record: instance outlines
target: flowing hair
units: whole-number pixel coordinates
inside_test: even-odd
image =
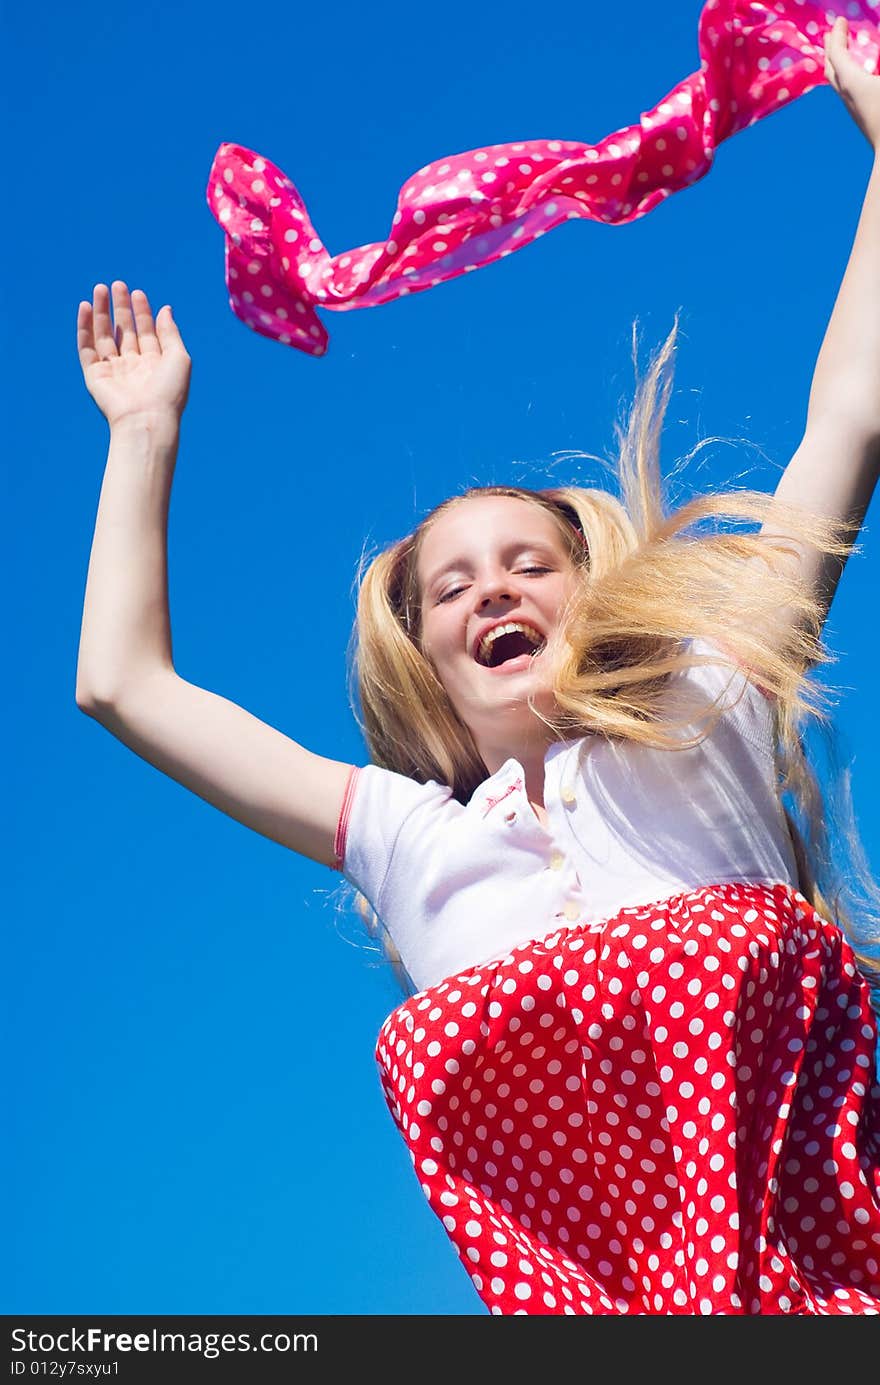
[[[488,774],[470,732],[456,713],[421,643],[421,603],[417,567],[421,543],[438,516],[476,496],[509,496],[535,504],[553,517],[580,581],[547,646],[557,712],[546,722],[553,736],[564,739],[585,731],[658,749],[697,744],[723,714],[716,702],[698,710],[701,732],[689,742],[681,740],[681,724],[664,695],[670,674],[721,659],[687,653],[684,646],[693,636],[710,641],[751,676],[771,698],[777,787],[798,864],[798,888],[820,915],[837,923],[849,940],[876,997],[880,980],[880,895],[855,824],[849,770],[840,766],[830,690],[815,677],[818,667],[836,661],[820,640],[824,614],[819,599],[799,578],[796,560],[801,543],[845,561],[853,549],[858,526],[823,518],[754,490],[736,489],[698,496],[672,510],[667,503],[659,459],[661,429],[671,390],[678,317],[640,382],[635,325],[632,338],[637,390],[625,428],[615,423],[617,497],[602,489],[568,486],[533,491],[521,486],[471,487],[437,505],[408,535],[359,565],[357,615],[349,650],[351,703],[373,763],[416,779],[445,783],[463,804]],[[832,766],[826,796],[810,761],[804,736],[809,723],[819,727]],[[762,522],[762,532],[726,531],[717,521]],[[373,931],[384,931],[371,907],[361,898],[358,907]],[[399,969],[399,958],[385,933],[384,948]],[[709,533],[696,526],[715,521]]]

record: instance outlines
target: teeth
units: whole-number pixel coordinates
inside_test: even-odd
[[[544,637],[533,627],[527,624],[519,622],[511,622],[496,627],[489,631],[480,644],[478,652],[478,659],[483,664],[487,663],[491,649],[496,639],[503,635],[515,632],[521,632],[537,646],[543,645]]]

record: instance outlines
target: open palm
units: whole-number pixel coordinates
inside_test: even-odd
[[[146,294],[140,289],[130,294],[124,282],[116,280],[109,289],[103,283],[95,286],[92,305],[85,300],[79,304],[77,323],[78,354],[86,388],[111,426],[130,416],[182,415],[188,395],[192,362],[168,307],[162,309],[155,321]],[[111,291],[115,325],[111,322],[110,305]]]

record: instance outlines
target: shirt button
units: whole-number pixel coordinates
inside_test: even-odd
[[[566,784],[561,791],[561,800],[567,805],[574,805],[576,802],[576,795],[572,786]]]
[[[563,911],[566,919],[573,922],[579,917],[580,913],[578,905],[573,901],[568,901],[565,905]]]
[[[510,811],[504,815],[504,820],[508,823],[512,823],[516,821],[517,815],[515,811]]]
[[[550,868],[555,871],[557,871],[561,869],[564,863],[564,857],[562,853],[558,851],[554,851],[551,856],[550,861]]]

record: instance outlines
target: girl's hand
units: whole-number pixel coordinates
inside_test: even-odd
[[[110,292],[104,284],[95,285],[93,305],[84,300],[79,306],[77,321],[78,353],[86,387],[112,428],[122,420],[137,416],[173,418],[178,424],[187,401],[192,363],[168,306],[162,307],[155,322],[145,292],[136,289],[130,296],[125,282],[113,281],[112,290],[115,332],[110,319]]]
[[[856,123],[876,152],[880,147],[880,76],[867,72],[848,52],[848,24],[845,18],[839,16],[825,36],[825,77],[842,98]]]

